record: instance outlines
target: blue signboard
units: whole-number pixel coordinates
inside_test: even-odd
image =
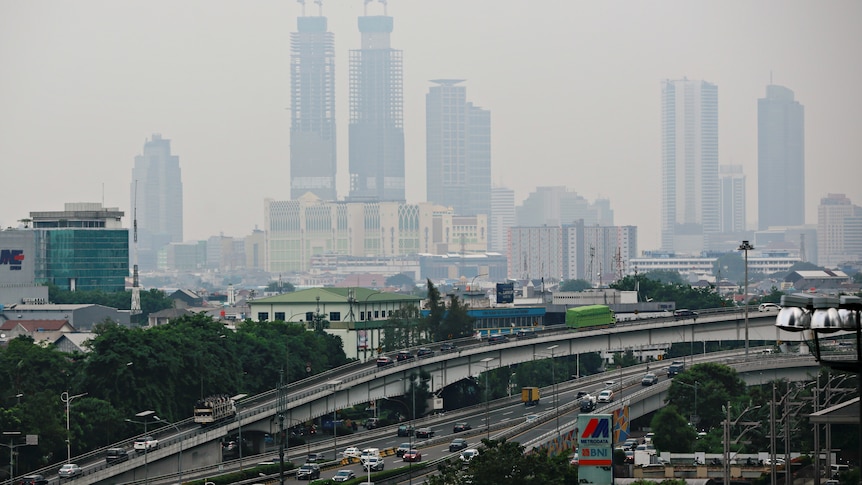
[[[503,303],[514,303],[514,283],[496,283],[496,301],[498,304]]]

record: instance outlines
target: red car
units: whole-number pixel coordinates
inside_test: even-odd
[[[412,449],[403,454],[403,462],[417,462],[421,461],[421,452],[416,449]]]

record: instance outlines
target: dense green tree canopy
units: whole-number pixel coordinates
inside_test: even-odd
[[[697,436],[696,430],[687,423],[687,419],[680,415],[675,406],[669,405],[660,409],[654,416],[651,422],[651,428],[655,434],[654,441],[654,445],[658,450],[676,453],[683,453],[690,452],[693,444]]]
[[[592,284],[588,281],[581,279],[569,279],[562,282],[559,287],[559,291],[566,292],[579,292],[592,287]]]

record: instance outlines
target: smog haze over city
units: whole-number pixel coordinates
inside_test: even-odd
[[[387,4],[357,0],[323,0],[322,11],[335,37],[339,199],[348,193],[348,50],[360,48],[357,18],[364,14],[393,16],[392,48],[403,50],[407,202],[425,201],[425,97],[432,79],[465,79],[468,100],[492,113],[492,183],[514,189],[517,206],[538,186],[565,186],[590,200],[609,198],[617,225],[637,225],[640,251],[659,247],[661,195],[660,80],[692,78],[719,86],[719,163],[742,165],[747,177],[748,228],[757,227],[757,103],[770,83],[788,87],[805,108],[806,223],[816,223],[816,204],[829,193],[844,193],[856,204],[862,204],[862,89],[862,1],[761,1],[391,0]],[[66,202],[97,202],[126,211],[125,226],[131,226],[130,189],[134,157],[141,154],[145,140],[157,133],[170,140],[183,172],[185,240],[203,239],[218,234],[241,237],[264,225],[264,199],[289,200],[290,37],[304,8],[298,1],[152,0],[55,2],[2,0],[0,6],[0,157],[5,176],[0,226],[15,226],[32,211],[60,211]],[[308,0],[305,15],[318,15],[318,5]]]

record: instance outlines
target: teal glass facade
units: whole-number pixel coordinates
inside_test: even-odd
[[[52,229],[54,230],[36,230],[36,281],[41,282],[49,282],[64,290],[116,292],[125,290],[125,280],[129,273],[129,229]]]

